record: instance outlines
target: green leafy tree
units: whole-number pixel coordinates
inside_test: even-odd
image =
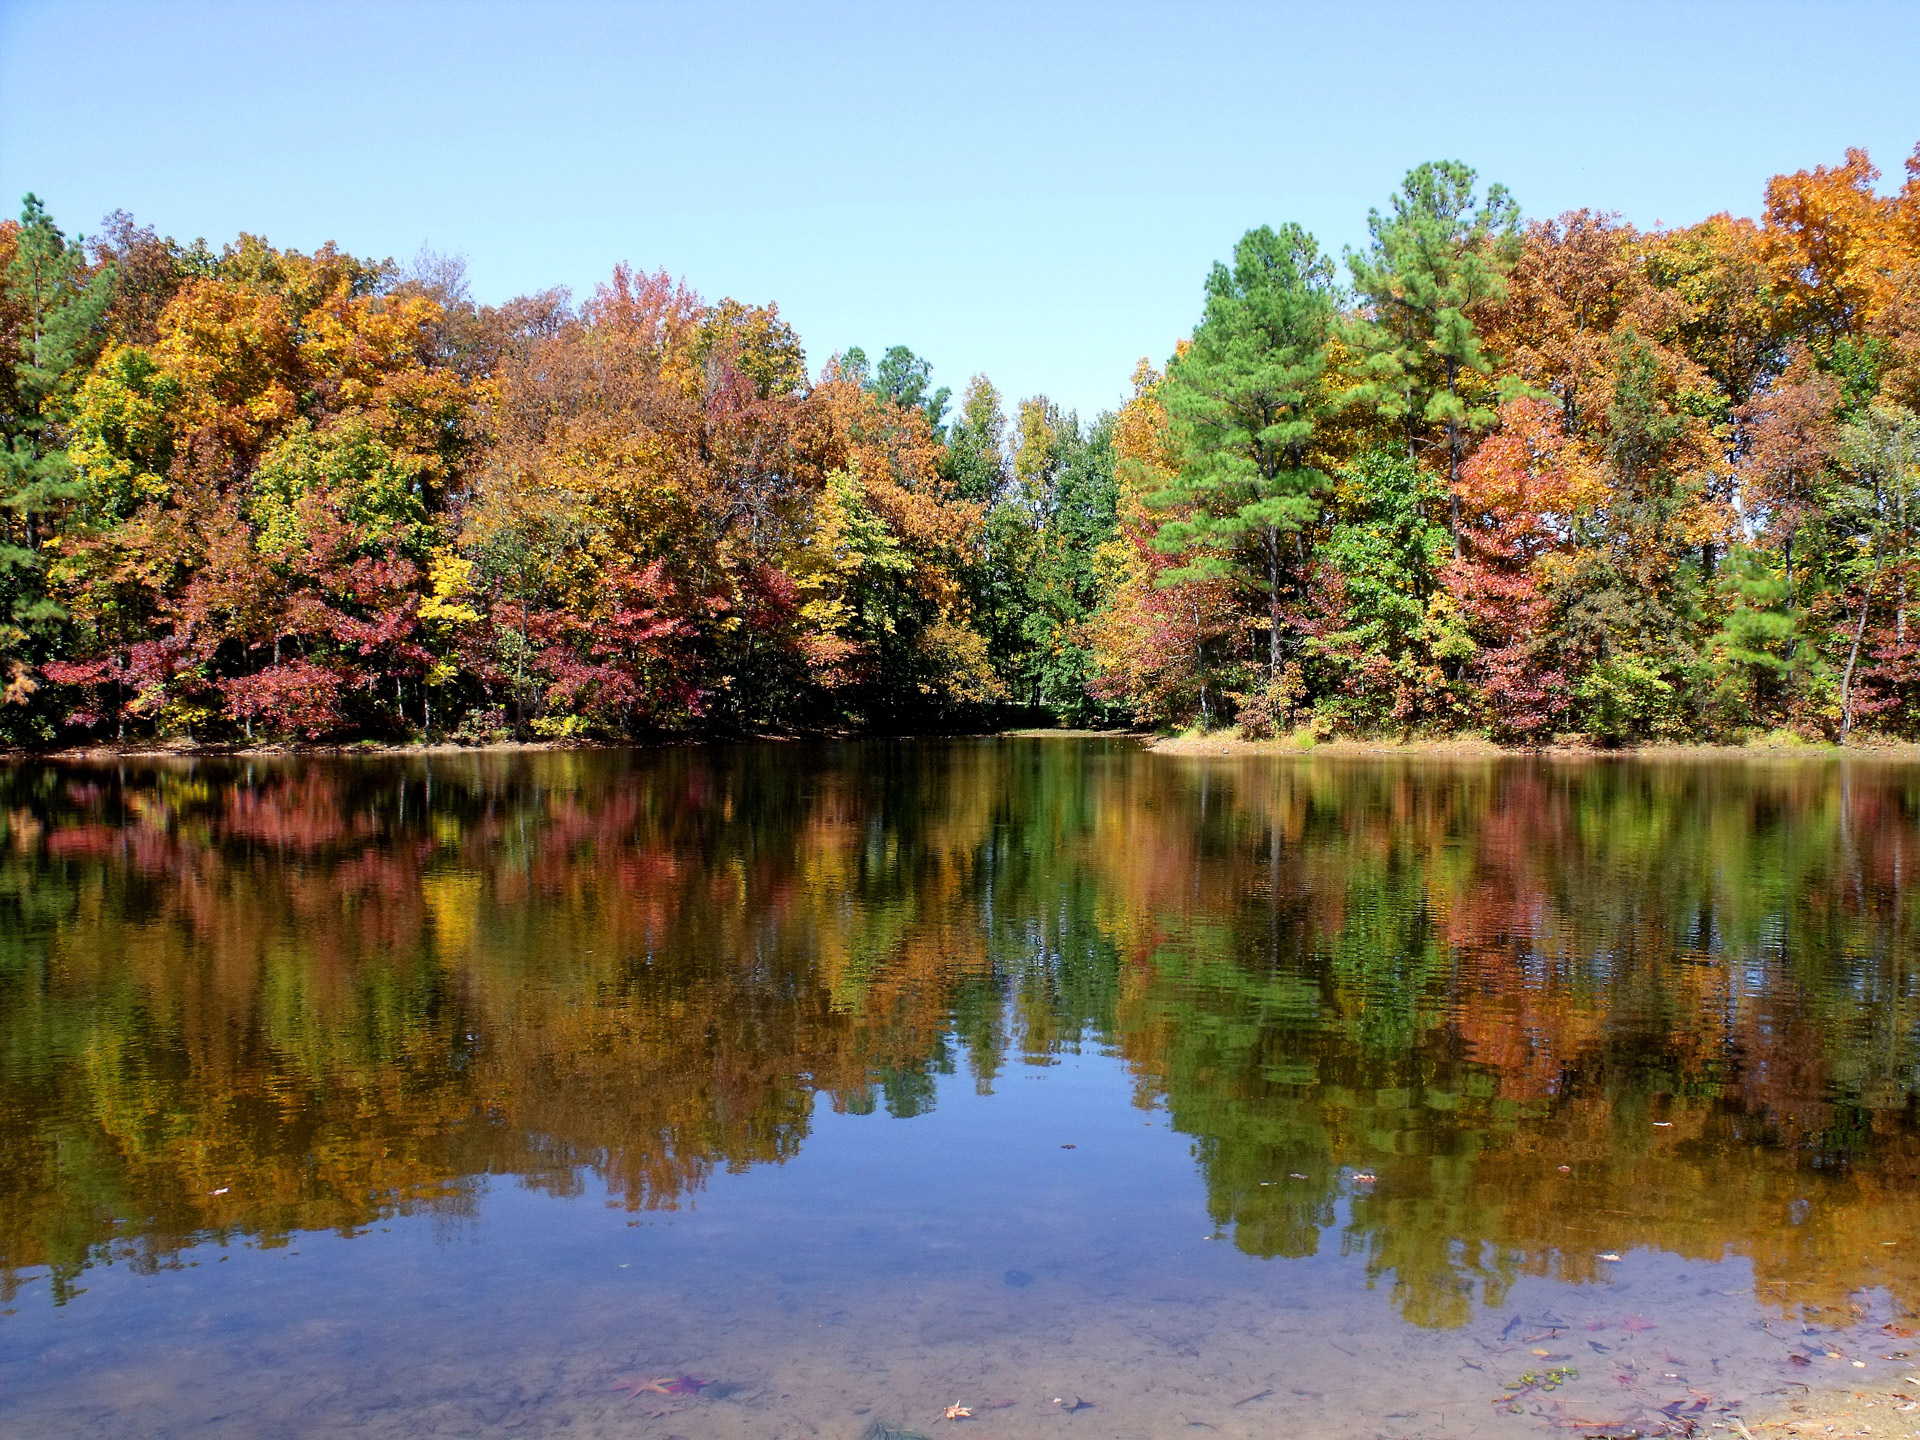
[[[1180,512],[1160,525],[1154,543],[1182,562],[1159,577],[1162,585],[1225,577],[1265,595],[1268,609],[1270,674],[1277,676],[1281,665],[1283,588],[1287,543],[1316,518],[1327,477],[1308,462],[1317,427],[1332,409],[1325,377],[1337,303],[1332,265],[1305,230],[1290,224],[1277,232],[1266,226],[1248,232],[1236,246],[1233,265],[1216,264],[1208,279],[1206,308],[1189,348],[1169,369],[1164,398],[1181,443],[1181,463],[1169,487],[1149,501],[1155,508]]]
[[[962,396],[959,414],[949,428],[944,466],[945,477],[962,499],[990,505],[1001,499],[1007,482],[1006,434],[1007,424],[999,392],[984,374],[973,376]]]
[[[993,670],[1010,697],[1064,720],[1087,721],[1105,713],[1086,690],[1095,668],[1080,627],[1103,597],[1094,555],[1114,534],[1117,499],[1110,415],[1088,427],[1042,395],[1022,401],[1010,428],[999,393],[984,376],[975,376],[963,393],[959,414],[949,428],[942,474],[961,497],[982,505],[985,511],[966,576],[975,623],[986,636]]]
[[[1395,450],[1375,449],[1341,472],[1337,492],[1339,515],[1318,553],[1337,581],[1337,626],[1310,642],[1318,670],[1328,672],[1337,696],[1330,707],[1343,718],[1365,729],[1391,720],[1404,725],[1428,717],[1421,712],[1446,691],[1445,665],[1471,653],[1473,646],[1437,580],[1447,555],[1447,532],[1430,517],[1439,482],[1431,473]]]
[[[1898,405],[1874,404],[1843,428],[1836,457],[1849,475],[1842,503],[1855,512],[1856,539],[1840,568],[1846,584],[1859,592],[1859,611],[1850,642],[1840,694],[1842,743],[1848,738],[1854,721],[1856,674],[1869,617],[1890,574],[1892,580],[1895,644],[1904,650],[1908,640],[1910,582],[1920,521],[1920,416]]]
[[[1459,474],[1473,436],[1490,428],[1498,420],[1492,360],[1485,351],[1474,317],[1487,305],[1506,296],[1506,275],[1519,255],[1519,208],[1502,185],[1489,185],[1483,202],[1475,196],[1476,172],[1457,161],[1424,163],[1409,173],[1385,217],[1377,209],[1369,213],[1370,250],[1347,255],[1355,290],[1368,313],[1352,327],[1351,341],[1362,356],[1365,380],[1355,397],[1404,431],[1410,457],[1425,445],[1444,454],[1450,493],[1450,532],[1459,550]]]
[[[1674,387],[1650,344],[1630,331],[1616,337],[1614,395],[1607,412],[1605,445],[1607,496],[1597,515],[1581,529],[1584,543],[1554,573],[1557,631],[1579,663],[1573,693],[1587,733],[1611,740],[1688,734],[1707,694],[1706,642],[1710,634],[1706,581],[1692,534],[1707,522],[1702,503],[1710,444],[1685,408],[1689,397]]]
[[[1008,424],[1000,394],[985,375],[974,375],[963,393],[959,413],[949,427],[942,474],[960,497],[981,506],[983,515],[964,574],[974,619],[985,636],[992,668],[1011,693],[1019,693],[1026,574],[1031,561],[1034,530],[1012,492],[1007,444]]]
[[[1094,663],[1080,628],[1100,602],[1100,585],[1094,557],[1114,533],[1117,502],[1111,416],[1084,430],[1075,413],[1062,414],[1051,401],[1038,397],[1021,404],[1020,442],[1013,455],[1019,507],[1034,531],[1030,562],[1025,577],[1021,634],[1026,646],[1023,678],[1036,706],[1044,706],[1063,719],[1082,721],[1097,718],[1101,712],[1088,693]]]

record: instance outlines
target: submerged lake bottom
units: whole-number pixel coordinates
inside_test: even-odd
[[[1920,1001],[1912,865],[1920,856],[1920,772],[1902,765],[1170,758],[1103,737],[346,761],[17,766],[0,776],[0,1433],[39,1436],[879,1436],[968,1425],[983,1436],[1715,1434],[1812,1388],[1905,1388],[1920,1356]]]

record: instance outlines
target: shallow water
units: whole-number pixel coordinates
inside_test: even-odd
[[[876,1422],[929,1433],[958,1402],[982,1436],[1681,1434],[1777,1406],[1799,1387],[1892,1382],[1913,1371],[1920,1292],[1919,770],[1829,762],[1190,760],[1144,754],[1126,740],[1040,739],[375,760],[13,767],[0,787],[0,1433],[42,1436],[859,1436]]]

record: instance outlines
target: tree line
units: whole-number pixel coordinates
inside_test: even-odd
[[[777,306],[706,301],[667,275],[620,267],[583,302],[559,288],[490,306],[471,298],[460,262],[424,253],[410,265],[275,248],[259,237],[183,246],[116,212],[92,238],[69,238],[31,195],[0,238],[0,730],[15,745],[179,737],[202,741],[634,736],[648,733],[983,726],[1018,716],[1309,735],[1479,732],[1512,743],[1915,733],[1920,662],[1911,623],[1920,502],[1920,147],[1889,194],[1865,152],[1769,181],[1760,216],[1645,230],[1588,209],[1529,222],[1506,190],[1454,161],[1418,166],[1339,262],[1299,225],[1251,229],[1206,279],[1202,315],[1162,368],[1141,362],[1128,403],[1087,423],[1041,395],[1013,405],[982,375],[955,397],[908,347],[837,353],[815,372]]]

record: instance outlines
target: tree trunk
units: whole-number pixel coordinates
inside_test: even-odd
[[[1449,526],[1453,557],[1458,560],[1461,554],[1460,527],[1460,509],[1458,491],[1462,444],[1462,439],[1458,419],[1450,417],[1447,424],[1449,512]],[[1446,387],[1449,397],[1457,400],[1458,362],[1450,357],[1445,364]]]
[[[1212,729],[1211,712],[1207,688],[1203,640],[1200,631],[1201,621],[1199,605],[1196,600],[1193,606],[1193,613],[1195,629],[1196,665],[1199,678],[1199,695],[1202,730]]]
[[[1841,699],[1843,713],[1840,740],[1841,745],[1845,745],[1850,733],[1852,714],[1852,685],[1858,656],[1870,608],[1873,583],[1877,574],[1869,579],[1862,602],[1862,606],[1843,679]]]
[[[1455,560],[1461,557],[1459,486],[1460,454],[1459,432],[1456,422],[1448,421],[1449,472],[1449,527],[1452,543],[1452,552]]]
[[[526,655],[528,643],[528,603],[523,589],[520,609],[521,613],[520,641],[516,662],[516,681],[514,689],[514,735],[516,740],[524,739]]]
[[[1898,591],[1896,617],[1896,635],[1898,642],[1904,645],[1906,639],[1908,594],[1907,587],[1907,561],[1911,554],[1910,537],[1907,530],[1906,492],[1903,486],[1899,493],[1898,519],[1902,556],[1897,577]]]
[[[1269,528],[1266,545],[1268,564],[1270,637],[1270,682],[1277,681],[1280,664],[1280,617],[1281,605],[1279,593],[1280,541],[1278,532]]]

